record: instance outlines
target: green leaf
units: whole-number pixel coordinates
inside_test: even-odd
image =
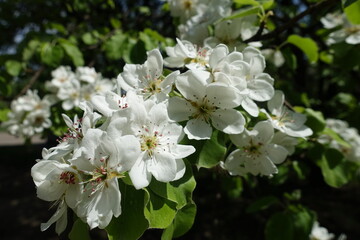
[[[326,51],[321,51],[319,56],[321,61],[322,61],[328,64],[332,64],[334,59],[334,58],[333,54],[330,53]]]
[[[287,42],[292,44],[301,49],[312,63],[317,62],[318,58],[318,47],[315,41],[310,38],[303,37],[293,34],[288,37]]]
[[[265,239],[268,240],[288,240],[293,239],[294,234],[293,233],[293,221],[292,216],[288,213],[284,212],[286,213],[276,213],[270,217],[266,224],[265,231]]]
[[[71,59],[74,65],[77,66],[83,66],[84,64],[83,54],[81,52],[77,46],[72,43],[68,41],[64,40],[65,41],[60,41],[61,46],[62,46],[66,53]]]
[[[112,221],[110,223],[105,229],[108,234],[109,240],[135,240],[140,238],[145,231],[149,227],[149,223],[145,217],[144,212],[144,206],[148,203],[149,197],[147,191],[141,190],[137,190],[133,187],[125,184],[120,181],[119,183],[120,191],[122,195],[121,203],[122,209],[121,215],[117,218],[113,217]]]
[[[205,143],[200,152],[197,164],[198,168],[204,167],[205,168],[211,168],[215,166],[225,157],[226,151],[226,147],[218,142],[218,135],[219,131],[215,130],[214,130],[210,139],[205,141]]]
[[[98,43],[99,40],[98,39],[93,33],[89,32],[85,33],[82,36],[82,40],[85,44],[90,45],[92,45]]]
[[[156,194],[149,190],[150,199],[144,211],[146,219],[149,221],[149,227],[152,228],[157,228],[164,229],[168,227],[172,222],[173,221],[177,211],[176,208],[176,203],[165,198],[160,197]]]
[[[22,66],[21,62],[13,60],[8,60],[5,62],[5,66],[7,73],[14,77],[18,76],[20,74],[22,67]]]
[[[153,192],[159,196],[170,200],[177,203],[176,209],[180,209],[184,207],[192,198],[192,194],[195,188],[196,184],[192,171],[190,163],[184,159],[186,167],[186,171],[183,177],[176,181],[168,183],[164,183],[157,181],[153,179],[149,187]]]
[[[31,59],[37,50],[40,45],[40,42],[37,40],[31,40],[28,44],[28,46],[24,49],[22,53],[22,57],[23,61],[27,61]]]
[[[251,205],[247,207],[246,212],[249,213],[253,213],[259,211],[264,210],[268,208],[272,205],[280,202],[277,197],[271,196],[266,196],[264,197],[263,197],[250,204]]]
[[[289,210],[291,214],[293,225],[294,240],[308,240],[312,229],[313,224],[315,220],[315,213],[312,211],[300,205],[295,206],[290,204],[289,209]]]
[[[346,160],[342,153],[335,149],[325,149],[325,152],[320,159],[317,160],[316,163],[321,169],[325,182],[330,186],[337,188],[342,186],[347,183],[353,178],[357,168],[354,164]]]
[[[8,108],[2,108],[4,109],[0,109],[0,122],[4,122],[8,120],[8,114],[10,111],[10,109]]]
[[[351,1],[347,0],[349,1],[345,1],[344,6],[344,11],[347,18],[351,23],[357,25],[355,24],[360,24],[360,1]]]
[[[308,116],[307,117],[306,125],[310,127],[314,132],[314,133],[318,133],[324,130],[325,126],[326,126],[326,122],[321,111],[316,111],[310,108],[306,108],[304,113]]]
[[[115,60],[121,59],[126,48],[127,47],[125,43],[126,43],[127,35],[126,35],[120,31],[117,31],[113,36],[103,43],[102,49],[105,51],[106,56],[110,59]]]
[[[0,76],[0,91],[1,95],[6,96],[10,96],[12,92],[11,84],[8,83],[4,77]]]
[[[297,161],[293,161],[292,164],[292,166],[297,176],[300,180],[305,180],[309,172],[309,167],[308,169],[307,165],[302,162]]]
[[[60,65],[64,55],[64,51],[63,51],[62,47],[58,46],[53,46],[49,43],[44,43],[41,48],[41,52],[40,57],[41,55],[41,61],[46,64],[53,67]]]
[[[239,9],[241,10],[236,11],[231,15],[228,17],[224,18],[218,21],[223,21],[228,20],[235,19],[251,15],[256,14],[260,11],[260,6],[256,5],[258,6],[253,6],[245,8]],[[253,2],[252,0],[251,2]]]
[[[157,41],[153,39],[148,35],[142,32],[140,32],[139,35],[139,39],[143,41],[145,45],[145,49],[149,51],[150,50],[157,48],[158,44],[158,41]]]
[[[77,219],[74,224],[70,233],[69,234],[69,239],[72,240],[91,240],[89,233],[89,229],[88,225],[79,219]]]
[[[177,237],[181,236],[191,229],[192,226],[194,222],[196,214],[196,207],[195,203],[189,203],[177,212],[173,223],[174,227],[174,232],[172,236]]]
[[[331,129],[326,127],[322,133],[329,136],[330,137],[342,146],[346,148],[351,148],[351,145],[347,142],[344,140],[343,140],[341,136]]]

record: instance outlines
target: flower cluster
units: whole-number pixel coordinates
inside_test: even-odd
[[[8,131],[13,135],[21,137],[28,138],[32,136],[37,133],[41,133],[45,129],[51,127],[52,123],[50,119],[50,106],[52,105],[52,101],[50,97],[46,95],[42,100],[38,95],[36,90],[32,91],[28,89],[26,95],[20,97],[15,100],[11,102],[11,110],[8,114],[8,119],[6,122],[2,123],[2,127],[7,128]]]
[[[53,77],[51,81],[46,82],[46,86],[48,90],[54,94],[58,100],[62,102],[62,108],[65,110],[69,110],[79,106],[80,102],[85,100],[89,101],[93,95],[102,95],[106,92],[111,90],[114,84],[111,80],[103,78],[100,73],[97,73],[94,68],[84,67],[77,67],[75,73],[67,66],[61,66],[51,72]]]
[[[334,119],[328,118],[330,119],[326,119],[326,127],[329,128],[337,134],[346,141],[347,145],[340,144],[337,140],[328,135],[323,134],[319,137],[318,141],[323,144],[328,144],[332,148],[334,148],[342,152],[345,157],[349,160],[355,162],[360,162],[360,136],[357,129],[349,127],[348,123],[342,120]]]
[[[158,49],[148,51],[145,64],[126,64],[123,72],[117,77],[117,86],[103,95],[93,95],[89,101],[79,104],[84,112],[83,117],[72,120],[67,116],[63,115],[69,130],[59,141],[59,145],[50,149],[44,149],[43,158],[31,169],[40,199],[59,202],[57,213],[42,227],[43,231],[52,223],[57,222],[57,232],[61,232],[66,225],[66,210],[68,206],[91,227],[106,228],[113,216],[118,217],[121,213],[121,195],[118,184],[118,178],[128,177],[135,189],[147,188],[153,179],[166,183],[180,179],[185,173],[185,165],[183,159],[195,152],[195,147],[178,143],[186,136],[189,140],[210,140],[215,130],[230,135],[230,139],[236,147],[221,164],[231,175],[244,175],[248,173],[269,176],[278,172],[275,165],[283,162],[289,154],[293,153],[298,137],[304,138],[312,134],[311,130],[304,125],[306,118],[301,114],[293,112],[284,106],[284,95],[279,91],[274,90],[272,77],[264,72],[265,60],[260,51],[253,47],[247,47],[242,52],[234,51],[230,52],[226,45],[220,44],[214,48],[208,47],[199,49],[191,42],[178,40],[177,46],[166,48],[168,57],[164,59]],[[165,76],[163,70],[164,66],[183,68],[182,73],[175,71]],[[255,119],[264,112],[269,120],[261,121]],[[264,109],[260,109],[259,104],[268,102],[269,113]],[[63,67],[60,72],[73,76]]]
[[[349,22],[345,15],[346,14],[334,13],[328,13],[325,17],[321,18],[321,21],[325,28],[335,30],[329,34],[327,41],[328,46],[329,45],[345,41],[346,43],[355,45],[360,43],[360,25],[354,25]]]
[[[201,46],[205,46],[214,47],[221,43],[226,44],[230,50],[237,49],[242,49],[246,46],[241,41],[251,38],[258,31],[259,27],[254,24],[258,21],[256,15],[252,15],[241,18],[232,19],[223,21],[222,19],[228,17],[232,14],[231,1],[227,0],[167,0],[169,4],[171,13],[173,17],[177,17],[180,21],[180,25],[178,26],[179,36],[182,40],[187,40]],[[250,46],[261,47],[261,42],[251,42]],[[214,28],[213,34],[210,34],[208,30],[209,26],[213,26]]]

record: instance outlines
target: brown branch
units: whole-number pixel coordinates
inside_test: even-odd
[[[261,35],[257,33],[252,37],[244,41],[244,43],[247,43],[257,41],[270,39],[276,36],[290,28],[294,25],[301,19],[305,16],[310,14],[316,11],[321,8],[328,7],[337,2],[339,2],[339,0],[325,0],[311,6],[304,11],[297,15],[291,19],[285,24],[281,26],[280,26],[273,31],[269,33],[262,35]]]
[[[45,69],[44,65],[43,67],[42,65],[35,73],[30,80],[27,85],[24,86],[24,87],[20,92],[15,98],[15,99],[23,95],[27,92],[27,90],[31,88],[32,86],[37,80],[41,74]]]

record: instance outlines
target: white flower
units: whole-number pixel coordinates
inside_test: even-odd
[[[349,127],[348,123],[344,121],[337,119],[333,119],[329,118],[331,119],[326,119],[326,126],[334,131],[350,145],[349,147],[344,146],[340,144],[334,139],[327,135],[321,135],[318,140],[321,144],[329,144],[330,147],[337,149],[342,152],[347,159],[354,162],[360,162],[360,136],[357,129]]]
[[[279,171],[274,164],[279,164],[283,162],[288,154],[288,151],[283,147],[277,144],[271,143],[274,134],[274,130],[272,126],[269,122],[258,122],[251,131],[245,130],[242,134],[236,135],[230,135],[231,141],[236,145],[237,149],[230,154],[222,165],[222,167],[229,171],[230,175],[238,175],[243,176],[248,173],[255,175],[271,176]]]
[[[152,97],[160,101],[165,100],[166,96],[171,90],[175,77],[180,73],[177,71],[174,72],[165,77],[162,75],[163,69],[163,59],[159,50],[155,49],[147,53],[148,55],[147,61],[142,65],[126,64],[124,68],[124,72],[118,76],[118,82],[122,89],[126,91],[135,90],[137,94],[142,95],[146,99]]]
[[[212,132],[211,124],[217,129],[229,134],[234,134],[241,133],[244,129],[245,120],[241,113],[233,108],[237,107],[241,103],[235,88],[222,83],[217,83],[207,84],[205,80],[200,78],[191,71],[189,71],[179,76],[176,82],[176,86],[184,98],[176,97],[170,98],[168,109],[170,118],[179,122],[189,119],[184,130],[190,139],[209,139]]]
[[[335,238],[334,234],[327,232],[329,231],[325,228],[320,226],[319,223],[320,222],[315,221],[313,225],[312,230],[310,236],[309,235],[310,240],[330,240]]]
[[[94,68],[86,67],[77,67],[76,70],[76,77],[81,81],[83,81],[89,83],[94,83],[98,80],[101,79],[101,75],[100,74],[96,72]]]
[[[265,68],[265,60],[260,51],[252,47],[245,48],[243,52],[233,52],[229,54],[228,49],[226,45],[221,44],[214,48],[210,56],[209,63],[211,71],[211,76],[213,77],[213,81],[226,83],[238,89],[238,94],[241,99],[241,106],[251,115],[256,117],[260,113],[257,104],[253,101],[266,101],[272,98],[274,94],[273,82],[274,80],[267,74],[262,72]]]
[[[68,206],[74,209],[80,201],[81,197],[81,193],[82,185],[80,184],[81,178],[77,171],[68,164],[52,160],[41,160],[36,164],[32,167],[31,172],[34,182],[37,188],[37,196],[42,199],[46,201],[56,201],[60,199],[64,196],[65,201]]]
[[[266,48],[268,49],[265,49],[261,50],[261,52],[265,57],[268,61],[272,62],[276,67],[280,67],[285,63],[285,59],[280,50],[276,49]]]
[[[182,40],[177,39],[177,44],[173,47],[166,47],[166,52],[168,56],[164,60],[165,66],[173,68],[180,68],[185,66],[189,69],[201,69],[205,70],[208,66],[208,60],[211,49],[206,47],[202,48],[198,48],[190,42],[185,40],[181,41]]]
[[[183,137],[182,127],[176,123],[170,121],[167,114],[166,104],[162,103],[155,104],[154,100],[148,100],[144,102],[140,99],[136,102],[129,102],[130,107],[121,111],[115,112],[107,129],[110,135],[120,131],[123,134],[132,134],[136,136],[141,147],[141,153],[129,173],[131,179],[136,189],[139,189],[148,186],[153,175],[159,181],[164,182],[168,182],[176,180],[182,177],[185,172],[185,166],[182,158],[186,157],[195,151],[194,147],[185,145],[179,145],[178,143]]]
[[[8,121],[1,124],[2,127],[7,128],[10,134],[18,136],[29,137],[33,136],[34,134],[43,132],[47,128],[51,127],[52,124],[49,118],[50,116],[50,107],[52,104],[52,102],[48,95],[41,99],[39,97],[36,90],[32,91],[28,90],[26,94],[16,99],[11,102],[11,110],[8,114]]]
[[[85,174],[84,181],[84,190],[82,200],[76,210],[78,216],[86,220],[91,229],[96,227],[105,228],[109,223],[113,216],[118,217],[121,213],[121,196],[118,184],[118,178],[123,176],[123,173],[131,168],[140,153],[140,147],[137,139],[133,136],[123,136],[117,135],[110,138],[107,133],[99,129],[88,129],[82,141],[79,149],[74,152],[74,157],[70,161],[77,169]]]
[[[63,86],[68,86],[75,78],[75,74],[72,72],[70,67],[68,66],[61,66],[51,72],[52,77],[53,77],[51,81],[49,82],[47,82],[47,88],[52,91],[58,91],[58,89],[65,87]]]
[[[345,15],[346,14],[334,13],[330,13],[325,16],[326,17],[321,18],[321,22],[323,23],[324,27],[328,29],[332,29],[336,27],[341,26],[341,28],[340,29],[333,32],[328,36],[327,43],[329,45],[344,41],[349,44],[351,44],[355,45],[360,43],[360,25],[355,25],[350,23],[347,19]]]
[[[168,0],[170,8],[171,15],[175,17],[180,17],[180,22],[184,22],[193,16],[202,14],[206,9],[207,7],[207,0]]]
[[[81,178],[77,171],[68,164],[52,160],[41,160],[31,168],[31,174],[37,189],[37,197],[46,201],[54,201],[58,206],[57,210],[47,223],[41,223],[41,230],[44,231],[52,224],[56,222],[56,232],[59,234],[65,230],[67,223],[67,207],[76,208],[80,201],[82,192]]]
[[[290,136],[295,137],[307,137],[313,134],[312,130],[308,127],[304,125],[306,121],[306,116],[302,114],[294,112],[288,109],[284,104],[285,99],[284,95],[282,91],[276,90],[274,96],[268,103],[268,108],[271,114],[272,115],[268,114],[265,110],[262,110],[267,116],[273,127],[285,133]]]

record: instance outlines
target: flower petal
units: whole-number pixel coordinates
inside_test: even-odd
[[[245,120],[242,114],[238,111],[234,109],[227,109],[225,110],[221,109],[217,109],[216,111],[211,114],[212,125],[217,129],[224,132],[228,134],[238,134],[244,131]]]
[[[202,119],[192,119],[188,121],[184,129],[184,131],[187,135],[189,139],[194,139],[198,140],[205,139],[210,139],[212,131],[212,130],[211,126]]]

